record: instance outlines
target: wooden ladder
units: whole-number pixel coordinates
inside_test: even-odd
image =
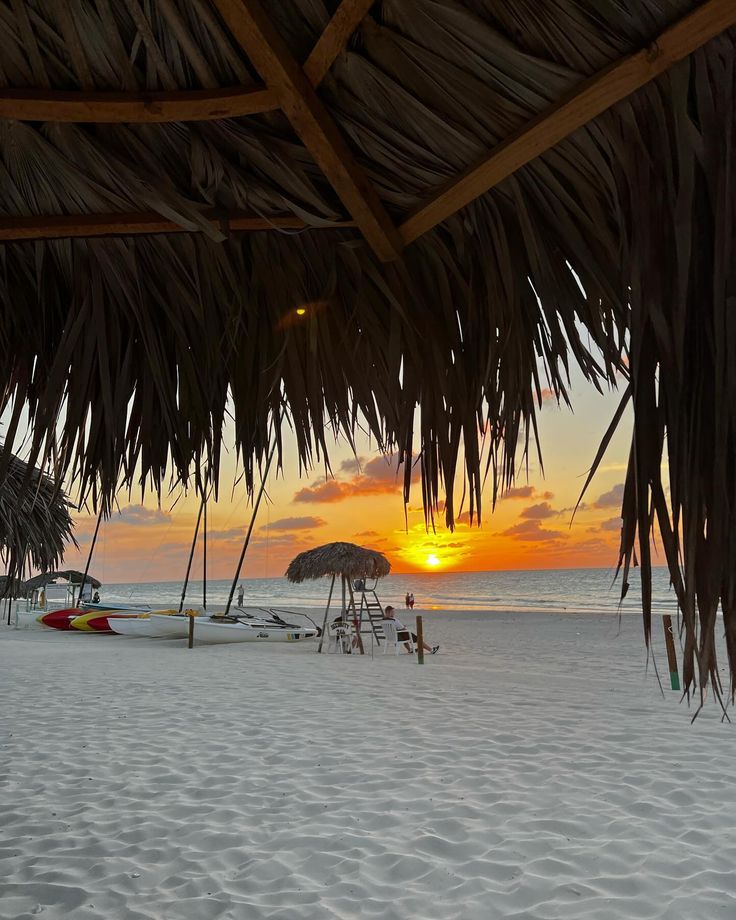
[[[361,634],[373,634],[378,647],[385,639],[382,623],[384,616],[384,610],[377,596],[375,589],[365,588],[355,593],[360,593],[359,622]]]

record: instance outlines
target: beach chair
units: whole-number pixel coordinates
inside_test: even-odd
[[[350,652],[351,648],[351,631],[349,626],[345,624],[336,625],[331,623],[328,628],[328,642],[327,653],[331,652],[345,654]]]
[[[401,647],[404,643],[408,643],[411,648],[411,653],[415,651],[412,635],[408,630],[397,630],[395,621],[391,619],[385,619],[381,622],[385,639],[383,646],[384,655],[392,647],[395,654],[399,656]]]

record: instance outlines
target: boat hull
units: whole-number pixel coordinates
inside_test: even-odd
[[[71,629],[87,632],[100,632],[111,633],[114,631],[109,622],[110,619],[126,618],[136,618],[146,611],[140,610],[132,610],[128,611],[119,611],[102,613],[98,611],[84,613],[71,621]]]
[[[237,623],[217,623],[210,620],[195,621],[194,637],[196,641],[210,644],[252,642],[296,642],[316,638],[317,630],[312,628],[300,627],[289,628]]]
[[[36,617],[37,621],[44,626],[59,630],[72,630],[71,622],[84,613],[80,608],[64,608],[66,609],[52,611]]]

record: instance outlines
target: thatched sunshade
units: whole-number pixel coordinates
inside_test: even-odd
[[[72,532],[73,525],[65,496],[58,489],[52,479],[37,470],[31,468],[19,458],[12,456],[0,476],[0,559],[6,570],[7,577],[3,585],[3,591],[17,587],[17,580],[27,567],[44,570],[54,568],[61,562],[68,542],[75,543]]]
[[[732,320],[736,262],[734,0],[343,0],[169,0],[57,3],[17,0],[0,17],[3,58],[0,123],[0,272],[0,407],[29,405],[35,458],[49,457],[109,503],[121,477],[130,483],[142,471],[159,489],[171,470],[185,480],[198,465],[217,473],[227,398],[233,396],[236,440],[251,485],[269,450],[269,420],[280,430],[282,401],[305,467],[326,455],[333,426],[351,437],[363,419],[381,447],[399,451],[410,487],[410,458],[419,456],[426,509],[445,497],[445,519],[454,521],[453,485],[464,471],[471,513],[478,510],[483,471],[489,462],[494,492],[513,481],[517,446],[527,446],[545,385],[564,400],[571,362],[597,387],[629,380],[636,426],[624,499],[621,561],[628,566],[637,547],[643,574],[646,635],[650,629],[650,533],[656,517],[686,624],[685,684],[719,682],[712,638],[720,599],[733,675],[736,656],[736,326]]]
[[[391,567],[389,562],[382,553],[347,542],[333,542],[301,553],[292,560],[285,573],[288,580],[295,583],[300,583],[329,576],[344,576],[352,581],[362,578],[381,578],[389,574]]]
[[[347,542],[332,542],[301,553],[292,560],[285,573],[288,580],[295,583],[331,577],[329,593],[324,615],[320,640],[317,651],[321,653],[328,626],[328,620],[336,578],[340,577],[342,594],[341,616],[355,625],[355,637],[360,653],[364,654],[364,649],[361,634],[363,612],[358,610],[353,589],[353,582],[358,579],[377,579],[389,575],[391,565],[382,553]]]
[[[43,573],[33,577],[24,582],[22,586],[23,590],[27,592],[41,588],[51,584],[56,584],[59,580],[66,581],[73,585],[80,585],[84,579],[85,584],[89,584],[94,589],[99,589],[103,583],[88,574],[85,577],[83,572],[72,570],[65,570],[63,571],[52,571]]]

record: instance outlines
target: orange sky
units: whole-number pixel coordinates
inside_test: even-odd
[[[394,466],[375,454],[367,441],[359,447],[360,459],[356,461],[345,444],[337,444],[332,458],[334,479],[316,474],[299,480],[293,451],[285,459],[283,475],[271,474],[268,485],[269,502],[262,504],[242,577],[280,577],[292,557],[303,549],[334,540],[347,540],[385,551],[395,572],[443,571],[614,566],[618,542],[620,498],[630,433],[630,418],[625,420],[571,527],[571,515],[588,469],[618,401],[618,395],[601,395],[582,381],[573,381],[572,393],[575,415],[547,400],[541,413],[540,426],[546,477],[533,465],[527,480],[523,471],[511,493],[501,500],[491,515],[490,496],[485,496],[483,525],[470,527],[464,515],[452,534],[439,519],[435,533],[425,531],[419,487],[413,495],[406,527],[400,480]],[[183,496],[172,510],[173,496],[159,507],[148,500],[144,506],[121,502],[121,513],[103,525],[91,572],[105,583],[182,580],[199,505],[193,496]],[[236,469],[225,465],[220,502],[209,507],[208,578],[231,578],[251,513],[242,488],[230,495]],[[79,514],[76,532],[82,548],[68,553],[66,563],[73,568],[83,568],[94,520]],[[201,578],[201,555],[198,550],[192,577]]]

